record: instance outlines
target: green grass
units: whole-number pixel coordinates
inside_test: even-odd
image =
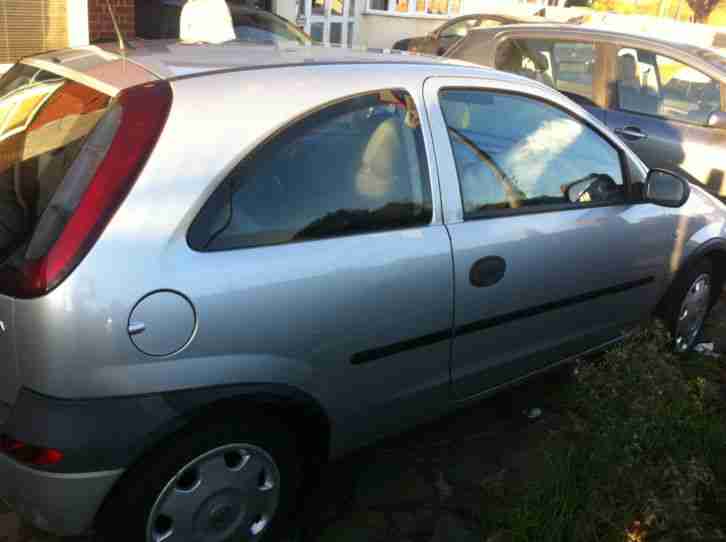
[[[568,542],[661,540],[665,541],[726,540],[726,427],[724,423],[726,408],[720,386],[723,371],[720,360],[693,354],[682,358],[671,353],[667,334],[658,324],[630,338],[627,342],[597,360],[578,365],[574,378],[566,386],[562,407],[570,420],[534,453],[532,470],[518,485],[506,480],[485,487],[483,529],[488,533],[501,532],[514,541]]]

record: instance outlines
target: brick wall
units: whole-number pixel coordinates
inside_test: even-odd
[[[111,17],[108,10],[107,0],[88,0],[89,10],[89,36],[91,42],[116,38]],[[114,9],[119,27],[126,38],[130,38],[134,37],[135,31],[135,0],[111,0],[111,4]]]

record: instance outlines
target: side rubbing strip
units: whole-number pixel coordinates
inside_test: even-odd
[[[456,336],[468,334],[512,322],[521,319],[532,317],[547,312],[560,309],[588,301],[605,296],[624,292],[628,290],[643,286],[654,281],[654,277],[650,276],[645,278],[598,290],[524,309],[484,319],[460,326],[456,330]]]
[[[413,349],[419,348],[452,338],[452,330],[446,330],[427,335],[395,343],[385,346],[356,353],[351,357],[351,363],[356,365],[365,363]]]
[[[655,279],[652,275],[638,280],[629,282],[563,299],[484,319],[466,324],[456,328],[454,336],[459,336],[480,331],[519,320],[535,316],[554,310],[560,309],[609,295],[617,294],[652,283]],[[357,365],[366,363],[406,351],[430,345],[445,340],[451,339],[452,335],[449,329],[380,347],[355,353],[351,358],[351,364]]]

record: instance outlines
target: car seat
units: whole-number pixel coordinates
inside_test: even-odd
[[[658,97],[650,95],[641,83],[638,63],[634,55],[628,53],[618,57],[618,77],[617,86],[619,107],[625,110],[650,114],[658,114],[660,101]]]

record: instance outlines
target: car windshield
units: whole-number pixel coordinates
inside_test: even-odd
[[[239,11],[232,8],[232,15],[235,34],[238,40],[244,41],[261,42],[271,42],[275,43],[284,42],[294,42],[300,44],[307,44],[312,41],[293,25],[288,22],[273,15],[262,12]]]

